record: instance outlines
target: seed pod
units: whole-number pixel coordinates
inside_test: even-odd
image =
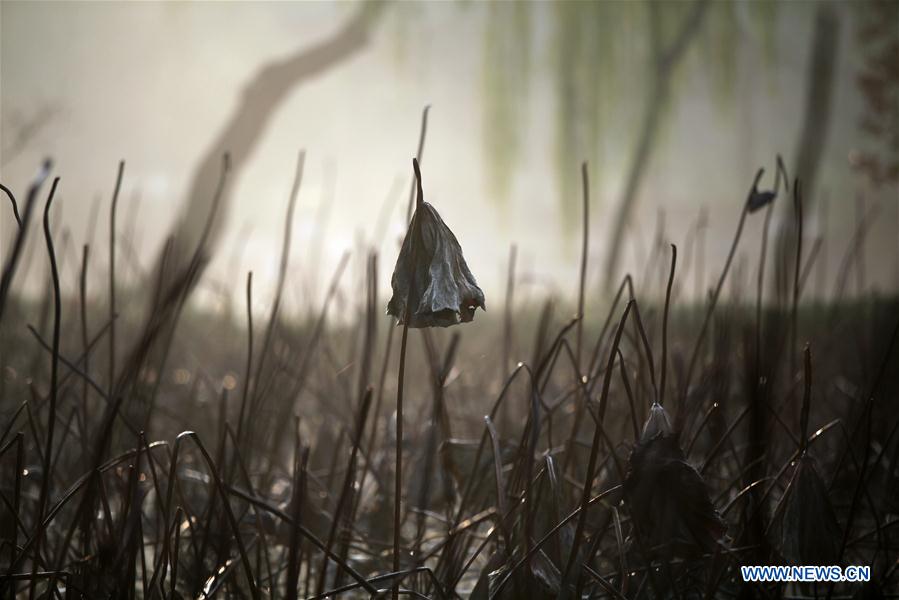
[[[624,496],[640,541],[647,550],[672,555],[692,554],[713,551],[725,534],[726,527],[710,499],[703,479],[693,466],[688,463],[678,443],[678,437],[671,427],[671,420],[662,406],[654,403],[639,440],[631,453],[624,485]]]
[[[444,327],[471,321],[477,307],[486,310],[484,295],[467,265],[459,242],[434,208],[424,201],[418,164],[414,161],[418,187],[417,207],[397,260],[391,282],[393,294],[388,304],[387,313],[395,317],[401,325],[409,312],[409,327],[418,328],[439,326]]]

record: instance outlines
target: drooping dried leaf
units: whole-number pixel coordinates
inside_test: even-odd
[[[753,213],[770,204],[776,197],[776,192],[768,190],[764,191],[753,190],[748,200],[748,212]]]
[[[407,298],[410,305],[409,327],[418,328],[439,326],[445,327],[471,321],[477,308],[485,309],[485,298],[463,256],[461,247],[455,236],[431,204],[422,201],[418,205],[398,257],[391,282],[393,293],[386,311],[402,324],[405,318]]]
[[[814,459],[807,454],[800,458],[785,497],[780,501],[784,503],[780,539],[781,553],[788,562],[799,565],[824,565],[837,564],[842,538],[842,532],[829,499],[826,487],[817,470]]]
[[[672,431],[668,415],[660,405],[654,404],[639,440],[631,453],[624,485],[624,496],[638,534],[646,548],[663,554],[682,555],[713,551],[725,535],[726,527],[710,499],[704,480],[694,467],[688,463],[678,443],[677,435]]]

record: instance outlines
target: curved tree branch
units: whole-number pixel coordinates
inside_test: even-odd
[[[236,178],[262,138],[271,119],[290,92],[303,83],[356,54],[368,44],[370,27],[384,9],[384,1],[365,2],[356,13],[330,38],[284,58],[275,60],[260,68],[244,87],[241,99],[231,115],[199,161],[192,178],[185,206],[173,232],[175,243],[171,273],[177,273],[185,268],[190,256],[195,252],[208,215],[220,169],[221,155],[226,152],[230,154],[232,170]],[[224,192],[219,213],[209,229],[208,245],[214,245],[223,224],[230,198],[230,186]]]

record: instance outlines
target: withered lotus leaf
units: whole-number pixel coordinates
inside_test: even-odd
[[[416,161],[415,166],[418,182],[418,199],[415,213],[402,245],[393,274],[391,283],[393,294],[388,304],[387,313],[393,316],[402,324],[407,314],[407,300],[409,304],[409,327],[415,328],[434,327],[446,327],[473,320],[476,307],[486,311],[484,293],[479,287],[464,258],[461,246],[452,232],[432,205],[423,201],[420,175]]]
[[[838,562],[842,537],[842,532],[829,498],[826,485],[818,473],[814,459],[807,454],[803,454],[798,463],[785,496],[782,500],[784,504],[780,537],[781,553],[790,564],[830,565]]]
[[[710,499],[704,480],[694,467],[688,463],[678,443],[678,436],[672,429],[668,415],[661,405],[654,404],[641,435],[630,456],[624,487],[624,496],[638,535],[650,551],[673,555],[691,555],[700,552],[712,551],[721,541],[726,532],[726,527]]]

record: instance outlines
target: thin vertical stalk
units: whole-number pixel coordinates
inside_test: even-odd
[[[428,117],[430,105],[426,105],[423,110],[422,114],[418,147],[416,154],[416,159],[420,165],[423,160],[423,153],[427,130]],[[410,222],[413,214],[413,202],[415,191],[420,185],[420,179],[415,180],[410,190],[410,194],[407,206],[406,217],[406,223]]]
[[[562,597],[566,596],[573,566],[577,559],[579,547],[582,541],[591,491],[598,456],[601,437],[602,425],[606,408],[616,355],[630,310],[635,304],[635,300],[630,300],[627,304],[621,318],[614,338],[605,372],[603,386],[599,402],[597,423],[591,447],[581,501],[580,511],[572,544],[563,574],[561,586]]]
[[[583,209],[582,223],[583,229],[578,295],[578,319],[576,327],[576,356],[577,370],[581,371],[581,358],[584,314],[586,274],[587,270],[589,241],[589,187],[587,162],[583,162],[581,166],[583,191],[582,199]]]
[[[742,233],[746,218],[749,212],[749,200],[757,190],[757,186],[765,170],[760,168],[757,172],[746,202],[744,204],[733,241],[726,259],[724,267],[713,292],[692,352],[684,380],[682,392],[682,401],[686,400],[691,380],[709,324],[734,257]]]
[[[796,224],[796,252],[794,264],[792,304],[791,309],[790,350],[789,348],[791,369],[790,374],[790,378],[794,377],[796,370],[796,350],[797,330],[800,271],[802,259],[803,215],[801,188],[800,182],[797,180],[794,184],[794,205]]]
[[[86,243],[83,247],[81,272],[79,282],[80,317],[81,323],[81,335],[83,359],[83,369],[85,374],[90,374],[89,349],[87,308],[87,278],[90,246]],[[84,455],[88,456],[88,448],[87,439],[89,435],[87,417],[88,411],[89,391],[90,387],[87,378],[84,378],[82,392],[82,411],[81,415],[82,427],[82,448]]]
[[[666,386],[668,323],[671,296],[677,261],[677,245],[671,244],[672,251],[670,272],[667,284],[663,317],[662,340],[662,352],[660,370],[659,404],[663,406]]]
[[[337,505],[332,516],[329,533],[326,544],[327,551],[323,556],[319,573],[317,591],[319,595],[323,593],[327,577],[327,568],[330,552],[336,539],[346,504],[350,500],[353,481],[355,474],[358,453],[361,445],[367,417],[372,398],[372,390],[369,386],[365,392],[360,409],[357,424],[352,440],[353,444],[348,464]]]
[[[49,175],[52,164],[49,160],[46,160],[29,188],[27,195],[23,214],[21,218],[21,223],[14,241],[8,258],[3,266],[3,271],[0,277],[0,321],[1,323],[7,297],[11,289],[13,279],[16,272],[20,256],[24,248],[32,213],[36,204],[37,195],[44,182]]]
[[[110,325],[108,343],[108,397],[113,398],[115,380],[116,330],[115,316],[116,312],[115,277],[116,273],[115,260],[116,214],[125,161],[119,161],[117,175],[110,210],[109,253],[109,315]]]
[[[517,247],[514,243],[510,249],[505,300],[504,330],[503,337],[503,355],[501,367],[501,380],[505,379],[509,368],[509,363],[512,351],[512,318],[514,298],[515,273],[517,258]]]
[[[398,374],[396,421],[395,475],[394,506],[393,572],[398,572],[400,568],[402,475],[403,421],[403,404],[405,363],[408,333],[408,326],[411,315],[412,292],[415,288],[415,270],[413,268],[405,305]],[[418,227],[418,210],[416,210],[410,224],[410,252],[414,266],[417,247]],[[417,195],[416,205],[419,210],[423,203],[423,193],[420,169],[418,159],[413,159],[413,167],[416,179]],[[399,580],[394,583],[392,590],[392,598],[396,600],[399,596]]]
[[[245,373],[241,403],[237,426],[237,443],[239,444],[242,437],[243,426],[245,418],[246,406],[248,401],[253,357],[253,327],[252,304],[252,286],[253,272],[249,271],[247,275],[246,290],[247,322],[248,339],[247,340],[247,356]]]
[[[262,395],[263,387],[261,386],[263,369],[271,346],[274,334],[280,314],[280,309],[286,277],[292,238],[292,226],[295,207],[296,202],[303,177],[305,160],[305,151],[301,150],[298,155],[294,177],[286,211],[277,283],[274,299],[260,350],[260,354],[255,372],[255,385],[251,402],[255,413],[259,411],[263,402]],[[252,430],[248,433],[252,437]]]
[[[59,177],[55,177],[44,209],[43,222],[43,227],[51,270],[51,274],[54,296],[54,317],[48,417],[47,432],[43,457],[43,469],[36,522],[38,526],[37,537],[35,544],[35,559],[32,564],[32,576],[29,595],[32,599],[35,593],[36,585],[35,573],[37,572],[41,546],[45,531],[44,527],[40,525],[43,521],[52,477],[52,452],[56,415],[61,314],[61,299],[58,269],[50,225],[49,215],[53,200],[59,181]]]

